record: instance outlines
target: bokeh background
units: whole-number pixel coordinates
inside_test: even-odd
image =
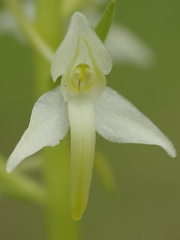
[[[109,196],[103,189],[96,172],[93,173],[93,179],[88,206],[82,221],[83,231],[83,239],[126,240],[180,240],[180,155],[172,160],[161,147],[153,146],[126,144],[121,145],[109,142],[98,136],[97,141],[97,146],[110,160],[116,178],[117,192],[116,196]],[[153,1],[135,0],[118,1],[115,21],[121,23],[129,28],[141,38],[153,51],[156,57],[156,61],[154,65],[146,69],[130,64],[115,65],[113,70],[107,78],[108,85],[116,90],[127,98],[147,116],[173,141],[178,153],[180,149],[180,113],[179,109],[180,97],[180,17],[179,12],[180,4],[179,0],[159,0]],[[27,126],[32,108],[34,104],[33,83],[33,61],[31,48],[21,43],[10,35],[0,35],[0,140],[0,150],[5,156],[9,155]],[[45,240],[44,218],[43,213],[36,207],[8,199],[0,196],[0,235],[2,240],[16,239],[21,240]]]

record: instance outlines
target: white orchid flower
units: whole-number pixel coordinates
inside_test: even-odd
[[[131,63],[136,65],[139,67],[145,68],[152,65],[155,61],[156,57],[153,52],[143,41],[143,40],[139,37],[126,26],[121,25],[117,23],[113,23],[109,33],[106,40],[105,45],[110,52],[114,63],[119,64],[127,64]],[[0,10],[0,34],[12,34],[16,39],[20,40],[23,44],[27,43],[27,42],[17,25],[16,22],[11,14],[7,9]],[[34,22],[36,14],[36,7],[35,2],[27,0],[22,2],[22,6],[25,14],[27,18],[31,23]],[[76,1],[72,0],[68,0],[62,2],[63,16],[66,17],[69,12],[81,5],[83,1],[81,0]],[[88,5],[84,10],[85,14],[94,26],[97,24],[98,19],[100,19],[100,14],[93,8]],[[97,2],[96,0],[96,4],[100,4],[101,1]]]
[[[7,164],[7,171],[11,172],[22,160],[35,153],[45,146],[56,146],[66,135],[70,127],[71,137],[71,194],[72,216],[76,220],[80,219],[87,205],[89,191],[91,180],[94,157],[96,136],[96,132],[106,139],[110,141],[121,143],[137,143],[158,145],[165,149],[168,154],[172,157],[176,157],[176,152],[171,142],[155,125],[127,100],[109,87],[106,87],[106,80],[105,76],[111,71],[112,63],[109,53],[84,16],[79,13],[75,13],[72,17],[68,31],[63,41],[58,48],[52,61],[51,74],[54,81],[60,76],[62,76],[61,85],[41,96],[33,108],[29,126],[9,158]]]

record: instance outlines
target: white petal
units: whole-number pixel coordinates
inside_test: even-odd
[[[35,104],[32,113],[29,126],[25,132],[11,155],[8,160],[7,165],[7,172],[11,172],[22,160],[38,151],[42,148],[46,146],[54,146],[58,144],[60,140],[64,138],[69,128],[68,116],[67,109],[67,105],[64,100],[60,92],[60,85],[54,89],[48,92],[41,96]]]
[[[79,220],[81,217],[86,207],[88,199],[89,191],[92,175],[92,171],[94,158],[95,144],[95,127],[94,110],[92,102],[86,97],[79,94],[72,98],[68,103],[68,108],[70,125],[71,133],[71,198],[72,218],[75,220]]]
[[[165,149],[171,157],[176,157],[176,152],[173,145],[170,141],[154,124],[126,99],[110,88],[106,87],[106,88],[102,95],[98,100],[95,107],[96,128],[97,132],[101,135],[106,139],[110,141],[121,143],[137,143],[158,145]]]
[[[105,76],[97,64],[85,40],[79,41],[81,43],[78,48],[82,49],[82,48],[86,46],[86,55],[89,59],[90,60],[88,65],[91,65],[92,65],[92,69],[88,66],[86,67],[89,69],[89,73],[88,78],[89,76],[89,81],[85,81],[84,83],[85,89],[84,87],[83,92],[87,95],[93,100],[100,97],[106,85],[106,80]],[[82,51],[81,51],[77,53],[76,53],[71,62],[68,66],[66,70],[66,73],[62,76],[61,83],[61,89],[62,95],[63,95],[66,102],[68,101],[68,96],[70,96],[70,98],[74,95],[76,95],[79,91],[77,90],[79,86],[80,85],[75,84],[75,74],[74,69],[78,69],[74,67],[74,63],[73,59],[76,58],[76,54],[78,59],[81,55]],[[80,72],[82,70],[82,66],[78,68],[80,69]],[[86,79],[87,75],[83,77]],[[77,77],[77,72],[76,74],[76,79]]]
[[[112,66],[112,61],[109,53],[102,42],[91,27],[89,23],[85,17],[80,13],[76,12],[72,17],[68,31],[63,41],[58,48],[53,59],[51,69],[51,74],[54,81],[60,76],[64,74],[68,65],[71,61],[77,49],[79,40],[81,38],[86,40],[92,53],[92,54],[98,65],[104,74],[108,74],[111,70]],[[78,59],[76,59],[76,65],[82,63],[89,64],[89,60],[88,55],[86,49],[82,46],[78,54]]]
[[[130,63],[138,65],[140,67],[146,67],[154,63],[156,57],[153,52],[145,42],[132,31],[127,27],[117,23],[113,23],[108,34],[107,38],[105,42],[105,45],[110,52],[113,60],[113,63]],[[89,8],[84,11],[85,14],[93,25],[95,27],[97,23],[100,18],[100,14],[93,8]]]

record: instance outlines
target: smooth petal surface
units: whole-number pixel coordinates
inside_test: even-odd
[[[156,63],[156,58],[155,54],[151,48],[143,40],[143,39],[130,29],[126,26],[116,23],[112,23],[111,27],[106,40],[105,41],[105,45],[109,51],[112,57],[114,65],[115,64],[135,64],[139,67],[146,67],[151,66],[155,61]],[[97,23],[100,18],[100,14],[93,8],[89,8],[84,11],[84,12],[94,27]]]
[[[63,41],[58,48],[53,59],[51,69],[51,74],[54,81],[60,76],[64,74],[68,65],[71,61],[76,52],[79,43],[79,39],[85,39],[88,45],[97,64],[104,74],[108,74],[111,70],[112,66],[112,61],[109,53],[102,42],[97,35],[90,25],[86,18],[80,13],[76,12],[72,17],[68,31]],[[91,60],[90,60],[86,49],[82,45],[77,55],[78,56],[76,60],[76,65],[83,63],[90,65],[92,68]]]
[[[124,143],[137,143],[158,145],[165,149],[168,154],[172,157],[176,157],[176,151],[174,147],[170,141],[154,124],[126,99],[120,95],[115,91],[107,87],[100,97],[95,106],[96,131],[102,136],[106,139],[113,142]]]
[[[64,100],[60,92],[60,85],[54,89],[48,92],[41,96],[35,104],[32,113],[29,126],[25,132],[11,155],[8,160],[6,170],[7,168],[7,172],[11,172],[22,160],[38,151],[42,148],[46,146],[54,146],[58,144],[60,140],[64,138],[69,128],[68,116],[67,109],[67,105]]]
[[[83,80],[84,82],[84,87],[82,88],[83,92],[87,95],[93,100],[99,97],[103,91],[106,85],[106,80],[105,76],[97,64],[87,42],[84,38],[82,38],[78,41],[78,45],[75,53],[71,61],[66,70],[66,73],[62,76],[61,85],[61,90],[62,94],[64,97],[65,101],[68,101],[68,95],[71,97],[79,92],[78,88],[80,83],[79,80]],[[82,69],[83,69],[82,65],[85,66],[85,63],[89,63],[86,66],[86,70],[88,69],[88,73],[87,70],[86,72],[82,73]],[[85,62],[79,65],[79,70],[77,71],[78,67],[77,66],[79,62],[80,62],[83,58]],[[81,71],[82,74],[80,74]]]
[[[71,198],[72,218],[75,220],[79,220],[82,216],[87,204],[89,192],[90,185],[92,176],[92,171],[94,158],[95,144],[95,127],[94,110],[92,102],[85,96],[79,94],[71,99],[68,103],[68,108],[70,125],[71,133]]]

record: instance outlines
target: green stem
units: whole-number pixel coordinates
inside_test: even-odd
[[[37,17],[34,26],[29,22],[17,0],[4,0],[6,5],[10,9],[22,31],[29,41],[35,50],[34,61],[35,59],[35,73],[36,77],[35,88],[35,93],[38,97],[45,91],[49,90],[49,82],[53,80],[50,79],[50,63],[54,52],[47,46],[46,42],[55,50],[60,43],[62,36],[62,14],[60,13],[61,7],[60,9],[61,0],[36,0],[37,8]],[[59,150],[52,148],[47,148],[44,152],[44,174],[46,185],[46,192],[45,211],[47,218],[47,227],[49,238],[51,240],[58,240],[62,239],[71,240],[78,240],[78,231],[77,222],[75,222],[70,218],[69,175],[69,152],[68,143],[64,141]]]
[[[70,190],[69,177],[70,172],[69,167],[69,156],[70,152],[67,139],[66,141],[61,142],[60,147],[52,148],[46,148],[44,151],[44,175],[46,183],[47,191],[46,211],[48,236],[50,240],[59,240],[63,239],[70,240],[78,240],[78,228],[77,223],[73,221],[70,217],[70,201],[69,192]],[[54,50],[60,44],[62,37],[62,22],[60,10],[60,5],[61,1],[57,0],[37,0],[37,11],[36,26],[38,30]],[[36,94],[38,95],[45,91],[49,89],[49,85],[52,81],[49,74],[50,70],[50,64],[37,53],[35,53],[36,66]]]
[[[44,171],[48,189],[47,204],[47,218],[49,234],[49,239],[54,240],[59,240],[63,239],[70,240],[78,240],[78,223],[72,220],[70,216],[71,216],[70,209],[70,195],[69,191],[70,181],[69,173],[70,165],[70,153],[67,138],[60,144],[59,149],[54,149],[50,148],[45,150],[45,167]]]
[[[43,37],[54,50],[58,47],[62,38],[62,22],[61,9],[60,4],[61,6],[61,1],[59,0],[36,0],[37,9],[36,24],[37,27]]]
[[[52,48],[53,50],[57,50],[56,49],[60,43],[62,38],[62,20],[60,4],[62,2],[59,0],[37,0],[36,2],[37,14],[35,22],[35,25],[41,35]],[[35,80],[35,96],[36,98],[48,90],[54,87],[52,79],[50,77],[50,63],[47,58],[45,58],[37,51],[36,51],[34,56]]]

